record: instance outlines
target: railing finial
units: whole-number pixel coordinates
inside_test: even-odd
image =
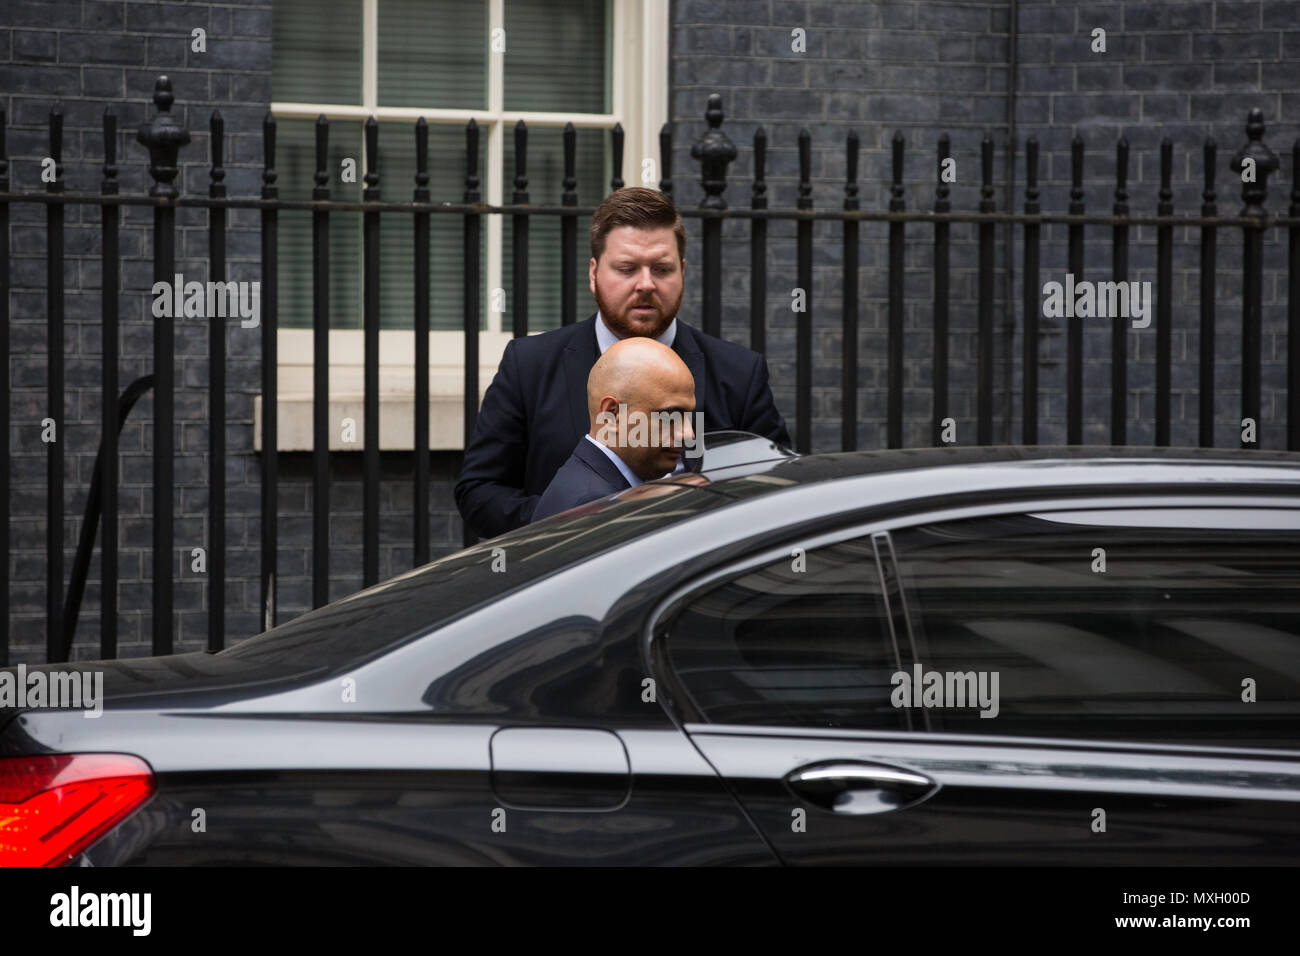
[[[721,94],[713,93],[708,97],[705,115],[709,128],[691,147],[691,157],[701,163],[701,184],[706,194],[700,204],[700,208],[727,209],[723,193],[726,187],[726,168],[736,157],[738,153],[736,146],[720,128],[724,118]]]
[[[1243,178],[1242,197],[1244,205],[1240,215],[1258,218],[1267,218],[1267,213],[1263,205],[1267,195],[1267,177],[1278,169],[1280,163],[1275,153],[1262,141],[1265,128],[1262,109],[1252,108],[1248,116],[1246,127],[1248,140],[1233,157],[1229,168]],[[1248,167],[1253,171],[1248,181],[1244,174]]]
[[[158,111],[152,121],[140,127],[136,139],[149,150],[150,158],[149,172],[155,183],[148,192],[153,196],[176,197],[178,193],[173,183],[179,171],[177,165],[179,150],[190,142],[191,136],[189,131],[179,126],[169,111],[175,100],[170,79],[163,74],[156,81],[153,99]]]

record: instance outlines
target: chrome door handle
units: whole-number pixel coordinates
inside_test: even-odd
[[[840,814],[857,815],[890,811],[916,805],[926,799],[940,788],[935,781],[917,772],[888,765],[857,761],[829,761],[804,766],[786,775],[785,782],[794,794],[821,809]]]

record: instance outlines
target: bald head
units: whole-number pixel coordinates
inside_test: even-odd
[[[661,476],[675,467],[680,456],[683,439],[693,439],[693,433],[684,435],[681,430],[654,430],[639,433],[655,436],[652,441],[628,442],[626,446],[620,446],[616,435],[602,426],[602,419],[621,422],[624,434],[636,435],[635,421],[627,422],[628,417],[645,419],[658,413],[676,412],[688,419],[695,407],[694,380],[689,368],[672,349],[653,339],[629,336],[611,345],[595,363],[588,377],[587,395],[592,437],[609,447],[624,460],[634,473],[646,480]]]
[[[694,392],[694,381],[689,369],[672,349],[653,339],[641,337],[632,337],[620,340],[607,349],[594,365],[589,375],[587,386],[588,410],[594,426],[602,398],[610,396],[632,408],[639,407],[650,392],[664,388]]]

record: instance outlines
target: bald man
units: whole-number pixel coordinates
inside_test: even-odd
[[[695,407],[695,385],[691,372],[675,351],[653,339],[630,336],[611,345],[592,367],[587,384],[587,399],[590,427],[542,494],[530,520],[536,521],[674,472],[685,449],[693,448],[696,438],[691,420]]]

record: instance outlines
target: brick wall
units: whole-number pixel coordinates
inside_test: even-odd
[[[49,114],[57,96],[64,116],[63,181],[66,191],[100,191],[104,150],[101,116],[108,107],[117,115],[117,162],[122,194],[142,194],[149,186],[147,151],[135,139],[138,127],[154,114],[152,98],[157,75],[169,75],[176,98],[173,114],[194,136],[183,152],[178,186],[185,195],[207,195],[208,117],[218,108],[225,119],[227,184],[232,195],[254,193],[260,186],[260,124],[270,98],[270,8],[268,0],[242,0],[218,5],[77,0],[12,0],[0,7],[0,87],[9,125],[8,150],[12,191],[41,189],[40,162],[49,152]],[[44,659],[46,449],[38,422],[46,416],[47,324],[45,207],[16,203],[11,211],[11,471],[12,477],[11,660]],[[62,436],[65,455],[65,569],[70,572],[101,429],[101,213],[96,206],[67,206],[64,262],[66,389]],[[207,544],[207,324],[200,318],[176,321],[176,648],[197,650],[206,643],[205,589],[180,552]],[[148,653],[151,627],[152,395],[140,400],[121,434],[118,640],[122,657]],[[235,321],[227,334],[229,530],[232,570],[240,565],[239,549],[257,541],[256,500],[249,492],[258,472],[251,451],[252,399],[259,382],[259,340]],[[152,209],[124,205],[121,216],[120,386],[152,371]],[[259,278],[257,214],[231,213],[227,243],[229,279]],[[190,278],[206,280],[206,213],[189,208],[177,212],[177,269]],[[100,562],[96,548],[77,634],[76,657],[98,657]],[[237,582],[231,584],[228,618],[231,634],[253,634],[256,619]],[[206,30],[206,53],[190,49],[193,29]]]
[[[704,130],[703,113],[708,93],[721,93],[727,118],[723,128],[741,151],[729,171],[728,205],[749,206],[753,130],[767,130],[769,205],[793,207],[797,188],[797,135],[803,126],[812,133],[815,207],[843,208],[846,133],[859,134],[861,208],[885,210],[889,199],[890,139],[899,130],[906,142],[907,209],[933,209],[936,143],[948,131],[959,176],[950,193],[953,210],[976,210],[979,198],[980,142],[986,131],[995,142],[994,179],[998,209],[1023,208],[1023,142],[1031,133],[1039,138],[1042,210],[1067,211],[1070,143],[1077,132],[1086,143],[1085,188],[1088,211],[1109,212],[1114,198],[1114,144],[1122,134],[1130,142],[1129,199],[1132,212],[1155,212],[1159,140],[1168,135],[1175,144],[1174,201],[1177,212],[1200,212],[1200,144],[1207,135],[1217,139],[1220,212],[1240,210],[1240,182],[1231,183],[1226,163],[1245,141],[1244,122],[1251,106],[1264,109],[1268,141],[1283,163],[1270,191],[1270,210],[1284,212],[1290,183],[1290,147],[1300,122],[1300,26],[1294,2],[1262,2],[1082,3],[1020,0],[1015,105],[1018,150],[1010,197],[1007,187],[1009,4],[980,2],[825,3],[808,0],[679,0],[673,4],[671,117],[675,128],[675,199],[686,207],[703,197],[689,146]],[[885,224],[863,224],[859,283],[859,448],[885,446],[888,248]],[[838,450],[841,274],[840,225],[821,221],[814,226],[814,451]],[[932,335],[932,229],[908,226],[904,442],[929,442]],[[952,226],[950,330],[950,404],[959,442],[974,441],[976,251],[973,225]],[[1196,444],[1197,237],[1175,235],[1173,442]],[[997,230],[995,441],[1020,440],[1020,244],[1012,247],[1013,294],[1006,298],[1007,232]],[[769,228],[768,345],[776,398],[793,425],[795,224],[774,222]],[[1234,445],[1239,428],[1240,235],[1220,231],[1216,443]],[[1262,447],[1283,447],[1285,236],[1274,230],[1265,243]],[[1064,331],[1060,320],[1041,320],[1040,442],[1065,441]],[[723,334],[744,343],[749,337],[748,222],[724,225]],[[1109,441],[1109,322],[1094,319],[1085,329],[1085,442]],[[1129,442],[1153,441],[1154,329],[1130,332]],[[1154,228],[1131,233],[1130,279],[1154,281]],[[1065,227],[1045,228],[1041,280],[1065,280]],[[1086,276],[1106,278],[1110,264],[1109,229],[1096,226],[1087,232]],[[700,276],[699,219],[689,219],[688,275]],[[699,318],[700,284],[688,282],[683,314]],[[1107,30],[1107,53],[1090,51],[1093,27]],[[795,27],[806,32],[806,53],[791,48]]]
[[[111,106],[117,117],[118,178],[123,194],[142,194],[150,187],[147,152],[135,139],[138,127],[154,115],[153,88],[160,73],[172,79],[175,120],[191,132],[176,185],[184,196],[207,195],[210,157],[209,122],[214,108],[225,118],[227,195],[258,196],[262,183],[262,122],[271,101],[271,0],[235,0],[220,4],[93,0],[11,0],[0,7],[0,82],[8,127],[11,190],[40,189],[40,162],[49,152],[49,114],[57,96],[64,118],[63,180],[66,191],[99,191],[102,178],[104,109]],[[13,662],[45,659],[46,446],[40,441],[40,420],[46,416],[47,323],[45,207],[30,203],[11,206],[11,472],[10,657]],[[65,245],[65,576],[70,573],[101,429],[101,221],[98,207],[68,206]],[[176,319],[176,400],[174,649],[197,650],[207,646],[206,576],[190,572],[190,548],[208,546],[208,320]],[[227,643],[260,632],[260,456],[253,452],[253,399],[261,390],[261,332],[230,320],[226,337]],[[139,401],[121,435],[118,648],[123,658],[150,653],[152,572],[152,397]],[[121,220],[120,387],[153,370],[152,209],[124,205]],[[279,620],[285,621],[310,608],[310,454],[282,454],[279,499]],[[339,454],[331,464],[331,598],[340,598],[361,588],[361,456]],[[412,500],[410,456],[385,455],[382,462],[380,579],[412,566]],[[429,526],[435,556],[458,549],[461,531],[451,494],[459,454],[434,453]],[[227,279],[260,280],[260,213],[232,209],[227,236]],[[206,211],[182,208],[177,214],[176,267],[189,280],[207,280]],[[97,658],[100,632],[100,558],[95,548],[73,657]],[[192,50],[193,29],[206,31],[206,51]]]

